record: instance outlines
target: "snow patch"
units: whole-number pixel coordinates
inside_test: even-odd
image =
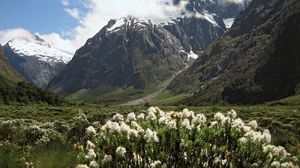
[[[41,61],[43,61],[52,64],[52,65],[58,63],[63,63],[67,64],[72,58],[72,55],[66,53],[60,50],[53,47],[49,44],[43,41],[39,40],[33,40],[19,39],[16,39],[9,41],[7,45],[17,54],[21,56],[29,56],[36,57]]]
[[[188,54],[188,59],[189,61],[192,57],[192,59],[197,59],[198,57],[199,56],[192,51],[194,50],[191,50]]]
[[[214,25],[215,26],[219,26],[217,22],[215,21],[214,16],[217,15],[213,13],[209,13],[207,10],[203,10],[200,14],[200,12],[192,12],[185,14],[189,17],[195,17],[200,19],[204,19],[208,21]]]
[[[224,25],[225,23],[226,28],[229,28],[227,29],[231,28],[232,24],[233,25],[235,18],[226,18],[228,19],[223,19]]]

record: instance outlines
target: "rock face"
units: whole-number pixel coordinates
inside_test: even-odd
[[[63,72],[59,75],[49,84],[48,88],[61,94],[66,95],[70,94],[83,88],[94,88],[101,85],[106,85],[114,87],[125,88],[132,86],[137,89],[142,89],[148,86],[152,83],[158,82],[167,79],[176,72],[184,68],[187,64],[187,56],[179,40],[175,38],[172,34],[159,25],[154,25],[148,20],[138,19],[130,17],[116,20],[112,20],[93,37],[87,41],[85,45],[77,51],[74,57]]]
[[[35,85],[41,88],[45,88],[49,81],[63,69],[72,57],[71,55],[63,52],[51,46],[37,36],[32,34],[33,37],[24,39],[20,38],[11,40],[4,46],[5,54],[8,59],[10,63],[23,77],[26,81]]]
[[[300,3],[295,0],[291,0],[287,1],[283,0],[253,0],[245,11],[238,17],[230,30],[221,38],[214,43],[200,55],[193,65],[177,77],[170,85],[168,89],[177,94],[185,92],[190,92],[193,96],[184,102],[191,104],[217,103],[224,102],[230,103],[253,104],[283,98],[297,93],[299,89],[300,76],[299,55],[300,51],[297,45],[300,41],[300,21]]]
[[[96,35],[88,40],[84,46],[77,50],[72,60],[64,70],[50,82],[46,88],[62,95],[76,97],[75,99],[81,99],[94,101],[93,97],[97,97],[100,95],[110,95],[109,98],[113,97],[109,92],[120,89],[122,93],[127,92],[131,88],[130,93],[125,93],[125,99],[130,95],[142,93],[146,90],[170,78],[193,62],[204,49],[208,47],[211,43],[225,33],[226,29],[225,25],[222,19],[229,17],[234,17],[244,8],[239,5],[232,5],[237,7],[232,14],[225,14],[223,10],[218,11],[220,16],[214,13],[217,8],[212,6],[221,5],[218,0],[216,4],[209,1],[189,1],[185,6],[181,17],[170,21],[166,23],[154,24],[149,20],[130,17],[110,20]],[[222,4],[222,9],[229,8],[232,4]],[[118,92],[119,98],[121,93]],[[181,2],[174,2],[175,4]]]

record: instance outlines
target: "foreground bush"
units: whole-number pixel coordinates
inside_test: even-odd
[[[245,167],[276,167],[274,168],[297,167],[297,157],[292,157],[283,147],[271,145],[271,136],[269,130],[259,130],[256,121],[245,123],[239,118],[234,110],[229,111],[225,116],[221,113],[216,113],[213,119],[208,119],[202,114],[196,114],[192,111],[185,109],[181,112],[165,112],[156,107],[150,107],[146,114],[142,113],[138,114],[130,113],[125,118],[122,114],[117,114],[111,119],[107,121],[105,125],[94,128],[93,126],[86,127],[86,134],[89,139],[84,145],[78,144],[74,145],[75,149],[79,151],[78,157],[81,164],[77,166],[78,168],[85,167],[90,167],[94,168],[101,167],[236,167],[240,168]]]

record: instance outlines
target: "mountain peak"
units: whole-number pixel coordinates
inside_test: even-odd
[[[13,51],[21,56],[33,56],[39,58],[39,60],[52,64],[59,63],[57,62],[67,63],[72,59],[72,55],[71,55],[60,50],[55,48],[36,35],[33,35],[32,38],[24,37],[16,38],[12,40],[9,41],[5,46],[6,46],[12,49]]]
[[[126,16],[128,17],[124,17],[117,19],[111,19],[106,26],[107,32],[111,32],[110,33],[123,29],[126,29],[130,27],[134,27],[132,28],[139,27],[147,27],[147,25],[151,25],[152,24],[150,20],[148,19],[142,18],[138,18],[130,16]]]

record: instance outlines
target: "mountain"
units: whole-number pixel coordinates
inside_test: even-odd
[[[21,81],[23,80],[20,74],[17,73],[11,66],[8,60],[4,55],[4,50],[2,46],[0,44],[0,76],[4,76],[9,80],[15,81],[19,82],[17,81]]]
[[[54,105],[57,105],[65,102],[65,100],[61,97],[47,91],[38,88],[24,82],[23,83],[23,78],[12,68],[4,54],[3,50],[4,50],[2,46],[0,46],[0,104],[5,103],[5,104],[16,103],[35,103],[42,102]]]
[[[219,11],[220,17],[213,13],[217,7],[213,8],[214,5],[220,5],[220,2],[216,3],[211,3],[211,1],[191,1],[185,4],[181,18],[173,19],[166,23],[154,24],[148,19],[135,18],[130,16],[118,19],[112,19],[93,37],[87,40],[84,46],[77,50],[73,58],[65,69],[48,84],[47,89],[68,97],[74,100],[83,100],[95,102],[120,102],[138,98],[154,92],[163,88],[167,81],[194,61],[203,50],[210,44],[225,33],[226,28],[222,18],[234,17],[244,8],[244,4],[237,7],[225,14],[223,9]],[[228,4],[221,3],[223,8],[234,6],[232,3]],[[191,10],[188,8],[192,5],[197,5]],[[199,9],[202,4],[203,8]]]
[[[300,73],[300,67],[298,66],[300,62],[299,55],[300,51],[298,45],[300,41],[300,3],[296,0],[253,0],[245,11],[240,14],[229,31],[224,36],[208,47],[190,67],[183,72],[169,85],[168,90],[174,94],[191,93],[191,97],[182,101],[188,104],[198,105],[208,103],[219,103],[223,102],[227,103],[248,104],[262,103],[267,101],[279,99],[299,93]]]
[[[18,38],[11,40],[4,46],[5,54],[9,60],[11,65],[23,76],[26,81],[35,85],[41,88],[45,88],[49,81],[62,70],[71,59],[72,57],[71,55],[57,49],[53,47],[45,41],[36,35],[32,35],[31,37],[22,38]]]
[[[179,40],[161,26],[152,24],[150,20],[133,18],[134,17],[125,17],[117,20],[113,19],[93,37],[88,40],[85,45],[76,52],[74,57],[65,70],[52,80],[48,86],[49,89],[63,95],[69,95],[87,89],[91,90],[87,94],[91,93],[96,94],[103,94],[107,92],[107,88],[117,88],[138,90],[142,90],[149,87],[153,84],[167,79],[177,72],[187,66],[188,55],[181,45]]]
[[[242,11],[248,6],[249,0],[242,3],[226,2],[223,0],[191,0],[187,1],[179,0],[174,0],[174,5],[184,3],[185,7],[182,12],[182,16],[175,19],[170,20],[169,22],[163,23],[165,29],[171,32],[175,37],[179,39],[186,51],[192,51],[198,55],[219,37],[223,35],[228,28],[230,28],[234,20],[239,14]]]

